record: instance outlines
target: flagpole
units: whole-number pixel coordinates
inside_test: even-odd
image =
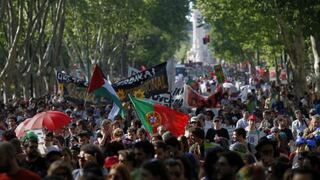
[[[88,91],[86,91],[86,93],[84,103],[84,108],[85,108],[87,100],[88,95]]]
[[[172,96],[170,92],[168,92],[169,94],[170,99],[169,100],[169,107],[172,108]]]

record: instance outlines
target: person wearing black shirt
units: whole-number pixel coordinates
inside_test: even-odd
[[[38,150],[38,140],[37,136],[33,133],[28,133],[23,139],[23,146],[26,153],[26,157],[25,159],[21,161],[21,167],[27,169],[36,173],[41,177],[45,177],[46,175],[47,169],[47,165],[45,159],[41,157],[41,156]]]
[[[206,136],[206,139],[210,141],[210,142],[214,142],[215,135],[216,136],[225,138],[229,140],[230,139],[229,134],[227,129],[221,127],[221,122],[220,118],[214,118],[213,123],[213,128],[208,129]]]
[[[284,116],[279,116],[277,120],[278,122],[278,127],[280,131],[285,133],[287,137],[287,141],[288,143],[293,140],[293,134],[291,130],[292,129],[290,129],[287,127],[288,121],[286,117]]]

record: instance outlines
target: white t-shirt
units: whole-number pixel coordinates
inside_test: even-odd
[[[266,135],[264,134],[266,133],[262,133],[264,132],[257,130],[253,130],[255,131],[248,131],[247,134],[247,142],[254,145],[255,146],[257,145],[260,138]]]

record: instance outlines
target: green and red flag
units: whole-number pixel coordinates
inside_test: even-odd
[[[88,87],[88,93],[89,93],[93,92],[96,96],[105,97],[113,101],[113,107],[110,113],[109,114],[108,119],[109,119],[113,120],[116,115],[120,112],[121,116],[123,116],[123,109],[122,104],[117,94],[109,82],[106,80],[102,71],[99,67],[98,65],[95,65],[94,69],[89,86]]]
[[[189,115],[176,111],[166,106],[164,106],[160,104],[154,103],[139,99],[135,98],[136,97],[129,96],[134,107],[137,113],[139,118],[147,131],[151,134],[157,133],[157,127],[161,125],[162,125],[175,136],[177,137],[184,134],[185,128],[187,124],[189,119]]]

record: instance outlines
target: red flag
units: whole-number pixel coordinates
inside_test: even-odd
[[[97,64],[96,64],[94,68],[93,74],[91,78],[90,84],[89,85],[87,91],[90,93],[94,90],[101,87],[105,84],[104,79],[104,75],[103,73]]]
[[[176,111],[168,107],[159,104],[146,101],[142,100],[132,97],[130,97],[131,101],[132,102],[137,113],[144,126],[148,131],[151,134],[157,133],[157,127],[161,125],[162,125],[175,136],[177,137],[184,134],[185,128],[187,124],[189,119],[189,115],[179,112]]]

